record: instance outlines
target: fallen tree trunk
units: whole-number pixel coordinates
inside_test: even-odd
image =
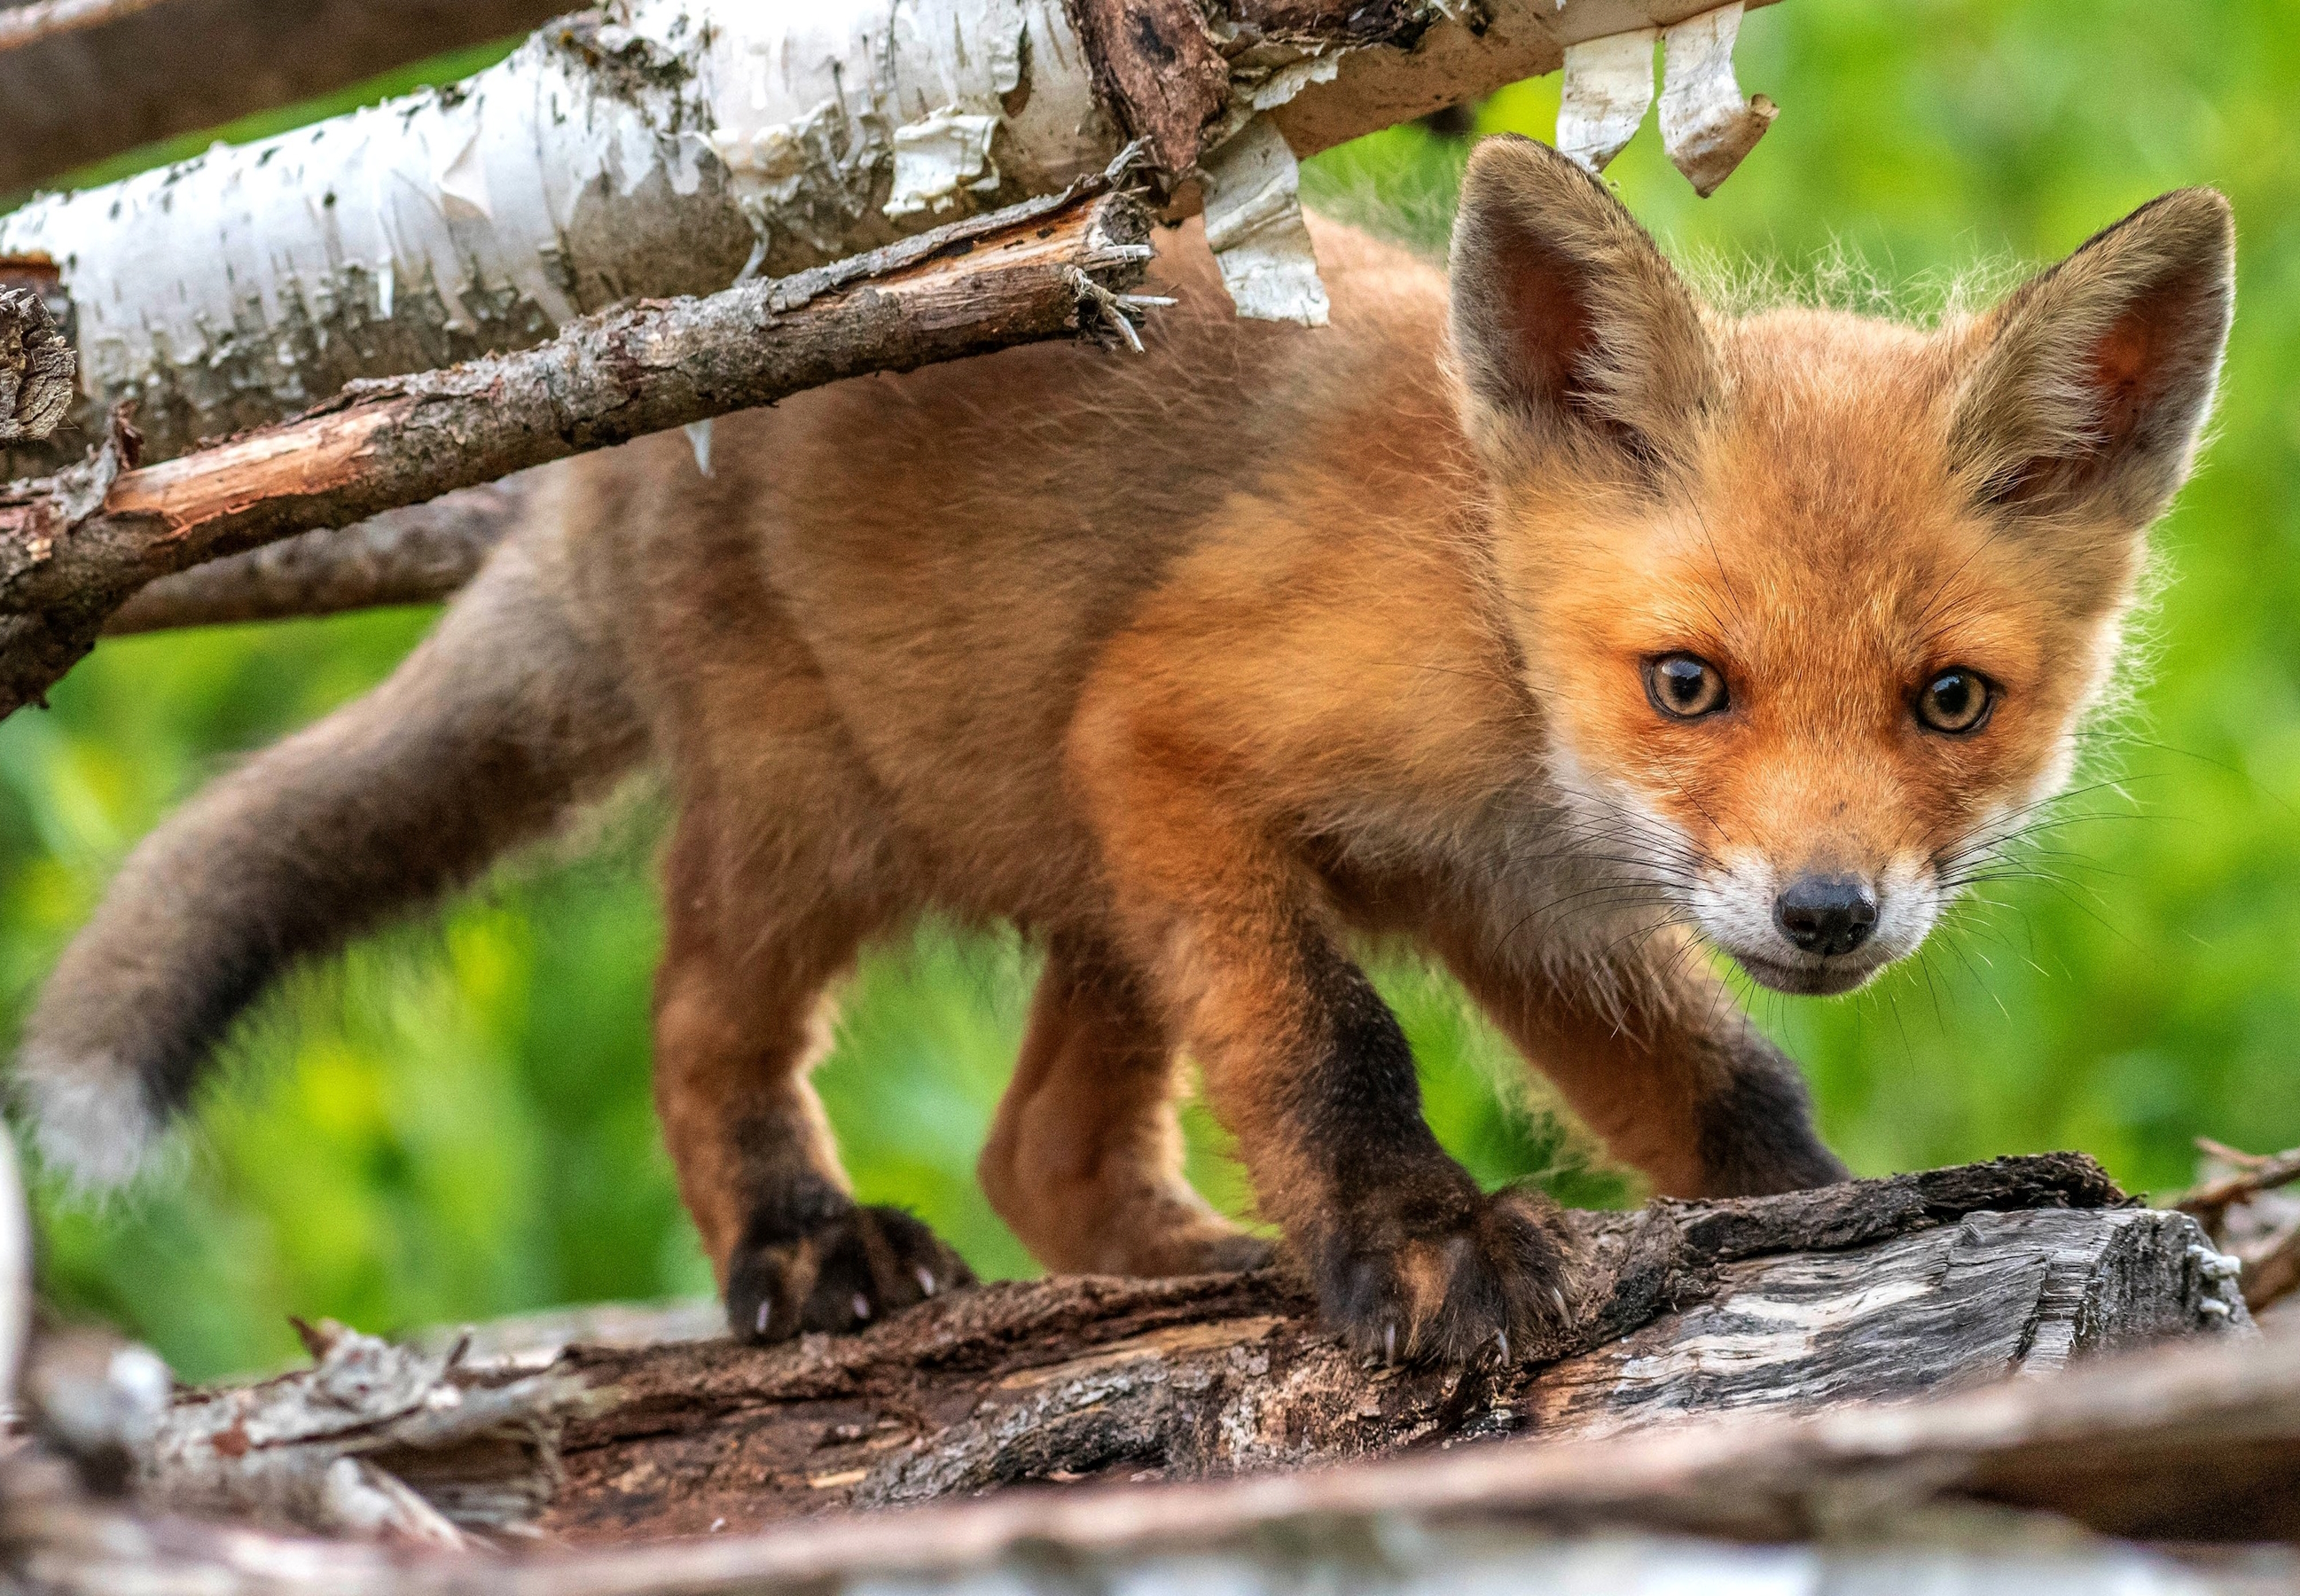
[[[1151,254],[1143,208],[1097,177],[1076,194],[1035,201],[787,279],[754,282],[700,300],[654,301],[574,324],[546,346],[413,377],[363,383],[301,418],[161,465],[134,469],[134,436],[121,428],[98,457],[54,477],[0,487],[0,714],[34,701],[92,645],[109,616],[154,578],[316,526],[338,526],[552,460],[749,407],[860,372],[897,370],[991,348],[1088,330],[1132,340],[1129,313],[1144,303],[1122,298]]]
[[[1596,1267],[1571,1333],[1531,1367],[1451,1372],[1360,1367],[1316,1331],[1305,1300],[1279,1275],[1157,1283],[1070,1279],[982,1288],[929,1302],[859,1336],[743,1350],[719,1339],[631,1347],[540,1346],[458,1359],[322,1337],[321,1367],[262,1385],[179,1399],[146,1477],[143,1507],[229,1508],[241,1516],[228,1534],[184,1520],[122,1517],[62,1493],[12,1492],[0,1542],[58,1590],[597,1592],[817,1592],[964,1581],[977,1591],[1138,1587],[1290,1589],[1316,1579],[1366,1589],[1438,1590],[1476,1568],[1613,1592],[1645,1567],[1717,1572],[1738,1554],[1681,1536],[1785,1545],[1817,1535],[1856,1537],[1879,1574],[1975,1554],[1944,1502],[2050,1510],[2105,1533],[2260,1542],[2299,1533],[2300,1363],[2261,1357],[2224,1265],[2188,1217],[2128,1206],[2088,1160],[2022,1159],[1760,1201],[1576,1216]],[[539,1525],[549,1547],[505,1560],[276,1538],[250,1525],[312,1513],[332,1470],[410,1483],[441,1515],[479,1527],[555,1467],[562,1484]],[[2146,1590],[2220,1586],[2146,1583],[2162,1569],[2132,1549],[2096,1546],[2062,1568]],[[2203,1332],[2224,1348],[2056,1379],[2072,1360]],[[2072,1552],[2065,1528],[2024,1538],[2013,1525],[1983,1544],[2008,1564]],[[471,1443],[529,1392],[537,1425],[521,1445]],[[1771,1560],[1783,1591],[1808,1589],[1827,1545]],[[1586,1564],[1593,1531],[1611,1562]],[[921,1514],[856,1511],[942,1502]]]
[[[0,269],[56,273],[83,360],[83,435],[97,435],[108,406],[133,398],[154,459],[296,411],[348,381],[429,368],[545,340],[571,320],[633,296],[708,293],[746,271],[796,272],[978,211],[1061,189],[1139,139],[1183,212],[1206,201],[1210,238],[1242,305],[1253,313],[1316,322],[1323,306],[1295,197],[1294,157],[1556,68],[1583,40],[1627,29],[1651,31],[1715,10],[1703,50],[1672,48],[1672,61],[1704,62],[1693,104],[1738,108],[1729,48],[1741,8],[1704,0],[1392,0],[1347,6],[1278,0],[852,0],[828,7],[746,6],[727,0],[633,0],[624,8],[564,18],[469,82],[98,188],[42,199],[0,220]],[[1672,148],[1714,165],[1699,115],[1671,121]]]
[[[546,0],[34,0],[0,12],[0,195],[24,189],[127,150],[329,92],[402,65],[458,48],[525,33],[564,7]]]
[[[2174,1335],[2246,1326],[2233,1274],[2188,1216],[2129,1207],[2089,1160],[2023,1159],[1768,1199],[1572,1215],[1591,1268],[1568,1329],[1519,1364],[1445,1369],[1362,1367],[1319,1327],[1313,1306],[1284,1272],[1167,1281],[1066,1278],[988,1286],[929,1302],[863,1334],[760,1350],[713,1338],[670,1343],[646,1320],[623,1327],[624,1347],[552,1344],[408,1352],[330,1332],[313,1371],[177,1404],[144,1471],[146,1500],[328,1526],[321,1484],[343,1458],[397,1448],[390,1471],[429,1497],[431,1478],[454,1484],[433,1505],[468,1529],[504,1528],[503,1500],[535,1500],[538,1468],[564,1480],[538,1527],[572,1542],[750,1529],[837,1509],[906,1506],[1028,1484],[1189,1479],[1287,1469],[1517,1434],[1553,1441],[1642,1431],[1698,1412],[1804,1409],[2060,1371],[2073,1359]],[[429,1455],[393,1426],[481,1409],[500,1424],[505,1392],[534,1391],[535,1446],[490,1453],[506,1473],[476,1511],[458,1507],[483,1470],[462,1454],[466,1434],[444,1434]]]

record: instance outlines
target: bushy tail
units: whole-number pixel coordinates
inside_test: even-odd
[[[131,1177],[195,1085],[209,1055],[236,1016],[294,961],[334,951],[355,934],[471,878],[504,851],[546,830],[573,804],[599,792],[641,753],[644,733],[606,661],[578,636],[524,536],[503,544],[436,629],[390,678],[366,696],[255,758],[196,796],[132,852],[94,919],[68,948],[42,994],[23,1036],[15,1084],[45,1161],[93,1185]]]

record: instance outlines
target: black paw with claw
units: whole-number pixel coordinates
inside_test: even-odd
[[[781,1342],[805,1331],[853,1332],[889,1314],[974,1280],[965,1263],[922,1222],[897,1209],[849,1205],[795,1236],[786,1226],[754,1226],[738,1248],[728,1274],[727,1300],[730,1329],[737,1338],[762,1342]]]

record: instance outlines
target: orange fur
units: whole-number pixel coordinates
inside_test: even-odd
[[[681,811],[665,875],[671,930],[657,1011],[658,1095],[682,1185],[746,1334],[853,1324],[949,1280],[958,1266],[915,1221],[853,1206],[804,1077],[822,993],[862,943],[926,911],[1018,925],[1053,949],[1023,1057],[980,1168],[993,1201],[1044,1260],[1065,1268],[1171,1271],[1240,1264],[1257,1253],[1181,1185],[1169,1094],[1185,1052],[1336,1324],[1369,1351],[1460,1359],[1495,1337],[1523,1347],[1569,1311],[1574,1273],[1553,1215],[1529,1193],[1481,1193],[1422,1124],[1405,1042],[1351,956],[1361,935],[1404,935],[1437,952],[1614,1150],[1668,1191],[1731,1195],[1837,1178],[1795,1072],[1723,996],[1704,940],[1777,986],[1841,989],[1917,944],[1973,861],[2066,776],[2076,724],[2107,677],[2152,520],[2186,471],[2226,329],[2229,223],[2217,195],[2170,195],[1982,315],[1928,331],[1821,311],[1725,319],[1703,309],[1603,187],[1538,145],[1493,140],[1471,162],[1450,276],[1341,228],[1314,229],[1336,314],[1323,334],[1237,322],[1192,229],[1166,254],[1181,306],[1154,321],[1144,361],[1048,345],[826,389],[720,423],[711,479],[674,436],[575,461],[549,474],[535,521],[500,557],[585,690],[564,715],[640,727]],[[197,836],[265,823],[267,793],[243,782],[146,844],[48,992],[30,1030],[25,1069],[66,1156],[85,1141],[74,1104],[124,1079],[163,1103],[185,1058],[253,986],[198,958],[200,935],[256,947],[292,881],[202,861]],[[364,914],[408,829],[376,819],[462,777],[453,759],[321,803],[297,823]],[[512,727],[551,719],[499,687],[504,638],[462,619],[485,581],[393,701],[404,719]],[[1789,886],[1855,883],[1876,911],[1867,943],[1795,941]],[[1919,724],[1918,695],[1952,667],[1994,684],[1991,718],[1968,736]],[[1648,694],[1657,659],[1706,661],[1723,707],[1680,720]],[[274,759],[314,769],[366,724],[356,709]],[[123,1010],[108,983],[123,968],[178,1000]],[[151,905],[164,900],[202,928],[154,951]],[[588,774],[638,756],[630,736],[554,738],[603,750]]]

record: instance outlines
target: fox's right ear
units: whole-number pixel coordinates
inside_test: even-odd
[[[1684,460],[1717,384],[1716,360],[1694,297],[1648,236],[1602,183],[1554,149],[1521,137],[1499,136],[1480,142],[1467,166],[1451,248],[1451,334],[1473,437],[1506,459],[1563,447],[1607,453],[1638,477],[1659,478]]]

